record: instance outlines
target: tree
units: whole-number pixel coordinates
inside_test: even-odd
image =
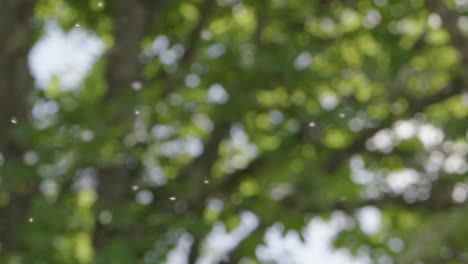
[[[262,244],[266,228],[280,221],[289,230],[301,230],[313,216],[327,217],[338,211],[348,214],[350,223],[356,222],[356,212],[370,206],[382,211],[382,229],[370,235],[359,225],[352,225],[337,236],[334,246],[348,248],[354,255],[365,249],[376,262],[385,255],[400,263],[468,263],[466,211],[468,165],[467,161],[468,96],[465,72],[468,62],[468,5],[462,1],[430,0],[426,1],[346,0],[327,1],[145,0],[86,1],[58,0],[4,0],[0,13],[0,250],[1,263],[164,263],[168,253],[181,236],[192,236],[189,264],[206,253],[205,238],[216,222],[222,222],[230,229],[237,227],[242,212],[252,211],[260,221],[256,229],[232,250],[225,262],[238,263],[241,258],[257,263],[255,247]],[[95,32],[104,42],[107,50],[84,80],[75,89],[63,89],[64,84],[56,77],[43,89],[37,88],[28,70],[28,55],[32,46],[44,35],[45,21],[55,19],[65,29],[81,28]],[[53,105],[57,111],[33,114],[48,105]],[[223,204],[223,210],[214,210],[210,203],[214,199]],[[405,248],[396,250],[390,241],[401,241]]]

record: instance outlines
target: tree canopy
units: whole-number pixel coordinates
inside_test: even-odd
[[[265,243],[265,235],[271,226],[281,223],[286,231],[295,230],[299,233],[312,219],[342,214],[346,223],[334,239],[333,247],[347,249],[352,255],[365,254],[375,263],[468,263],[467,197],[468,193],[468,2],[461,0],[156,0],[2,0],[0,11],[0,263],[167,263],[169,252],[184,240],[189,264],[211,253],[207,237],[221,222],[229,232],[250,219],[252,228],[222,256],[213,259],[214,263],[261,263],[257,248]],[[55,52],[35,63],[31,59],[32,50],[44,37],[51,20],[68,32],[82,32],[99,39],[103,51],[82,79],[70,85],[58,74],[42,85],[29,69],[49,64]],[[381,215],[379,230],[369,231],[358,215],[364,210],[373,210]]]

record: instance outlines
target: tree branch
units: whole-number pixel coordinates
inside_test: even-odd
[[[387,119],[381,122],[377,127],[365,130],[353,143],[344,149],[341,150],[329,160],[325,164],[325,169],[327,173],[332,173],[342,166],[343,162],[345,162],[354,154],[363,151],[365,148],[365,143],[380,130],[390,127],[395,122],[402,117],[392,115]],[[411,102],[408,113],[416,113],[425,111],[426,108],[430,106],[444,101],[445,100],[462,92],[463,88],[463,81],[459,78],[455,78],[450,85],[438,92],[437,94],[420,99],[407,99]]]
[[[199,10],[198,20],[195,26],[188,37],[185,47],[185,51],[182,57],[178,63],[178,67],[185,67],[190,65],[194,59],[196,54],[200,37],[201,32],[208,22],[213,12],[215,5],[215,0],[204,0]],[[166,99],[168,95],[172,93],[179,84],[181,83],[180,74],[172,75],[168,75],[162,70],[157,77],[166,79],[166,83],[162,92],[161,98]]]
[[[205,0],[199,10],[199,18],[196,25],[193,29],[187,42],[185,51],[180,61],[180,64],[185,65],[189,64],[192,60],[195,54],[197,49],[201,31],[206,25],[210,18],[216,2],[215,0]]]
[[[457,13],[449,9],[445,4],[443,0],[426,0],[425,2],[428,9],[433,12],[437,13],[441,18],[443,27],[447,30],[450,35],[453,46],[457,48],[462,57],[462,64],[467,67],[468,63],[468,47],[466,37],[462,34],[458,28],[458,19],[459,17]]]

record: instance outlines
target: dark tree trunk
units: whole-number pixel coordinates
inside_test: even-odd
[[[33,43],[33,30],[31,21],[36,0],[3,0],[0,9],[0,147],[5,144],[12,126],[11,119],[15,118],[18,122],[25,121],[29,109],[28,105],[29,93],[33,85],[28,66],[28,53]]]
[[[131,84],[136,81],[140,81],[142,77],[142,72],[143,66],[139,59],[141,51],[141,43],[149,27],[153,22],[155,18],[157,10],[161,7],[162,1],[152,0],[141,0],[135,1],[119,0],[114,2],[114,8],[113,12],[114,20],[114,30],[113,35],[115,44],[108,54],[108,65],[106,75],[108,89],[104,99],[106,104],[118,104],[122,101],[119,99],[124,97],[128,107],[120,107],[120,112],[112,114],[108,123],[108,127],[119,125],[125,122],[124,127],[130,129],[134,119],[134,113],[132,109],[135,98],[129,98],[129,96],[134,96],[131,92]],[[112,210],[118,207],[120,202],[124,202],[128,197],[133,179],[138,175],[139,171],[137,168],[128,168],[123,164],[117,164],[113,166],[105,167],[99,169],[99,183],[98,190],[97,215],[103,210]],[[122,236],[122,232],[115,232],[109,229],[104,225],[100,223],[98,217],[96,217],[96,223],[93,236],[93,242],[94,246],[97,250],[101,249],[107,245],[109,241],[117,236]]]
[[[11,135],[12,129],[15,125],[20,125],[26,121],[30,108],[29,98],[33,85],[28,66],[28,54],[34,40],[33,36],[32,19],[36,0],[2,0],[0,11],[0,150],[6,161],[17,160],[21,159],[23,152],[23,148],[20,143],[15,141]],[[0,241],[3,252],[17,252],[23,248],[22,239],[22,227],[27,221],[27,216],[31,198],[37,188],[37,184],[32,182],[22,185],[20,189],[9,185],[20,175],[12,175],[8,173],[1,173],[2,181],[2,187],[9,195],[8,203],[0,208]]]

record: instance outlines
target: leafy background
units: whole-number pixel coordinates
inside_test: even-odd
[[[175,247],[188,263],[294,263],[294,252],[268,253],[267,246],[285,235],[290,245],[301,246],[299,241],[320,230],[307,224],[331,222],[338,233],[332,236],[333,246],[372,263],[468,263],[467,218],[468,95],[466,73],[468,62],[468,1],[419,0],[402,1],[366,0],[303,1],[295,0],[117,0],[113,1],[31,0],[4,0],[0,12],[0,257],[1,263],[166,263]],[[214,246],[228,236],[226,230],[240,242],[217,253]],[[56,45],[45,40],[53,34],[74,36],[75,40]],[[54,76],[40,75],[49,65],[55,65]],[[378,221],[378,228],[371,228],[368,217]],[[92,46],[87,57],[78,51]],[[59,64],[64,57],[77,64]],[[49,49],[46,55],[34,56],[42,49]],[[212,239],[217,231],[222,240]]]

